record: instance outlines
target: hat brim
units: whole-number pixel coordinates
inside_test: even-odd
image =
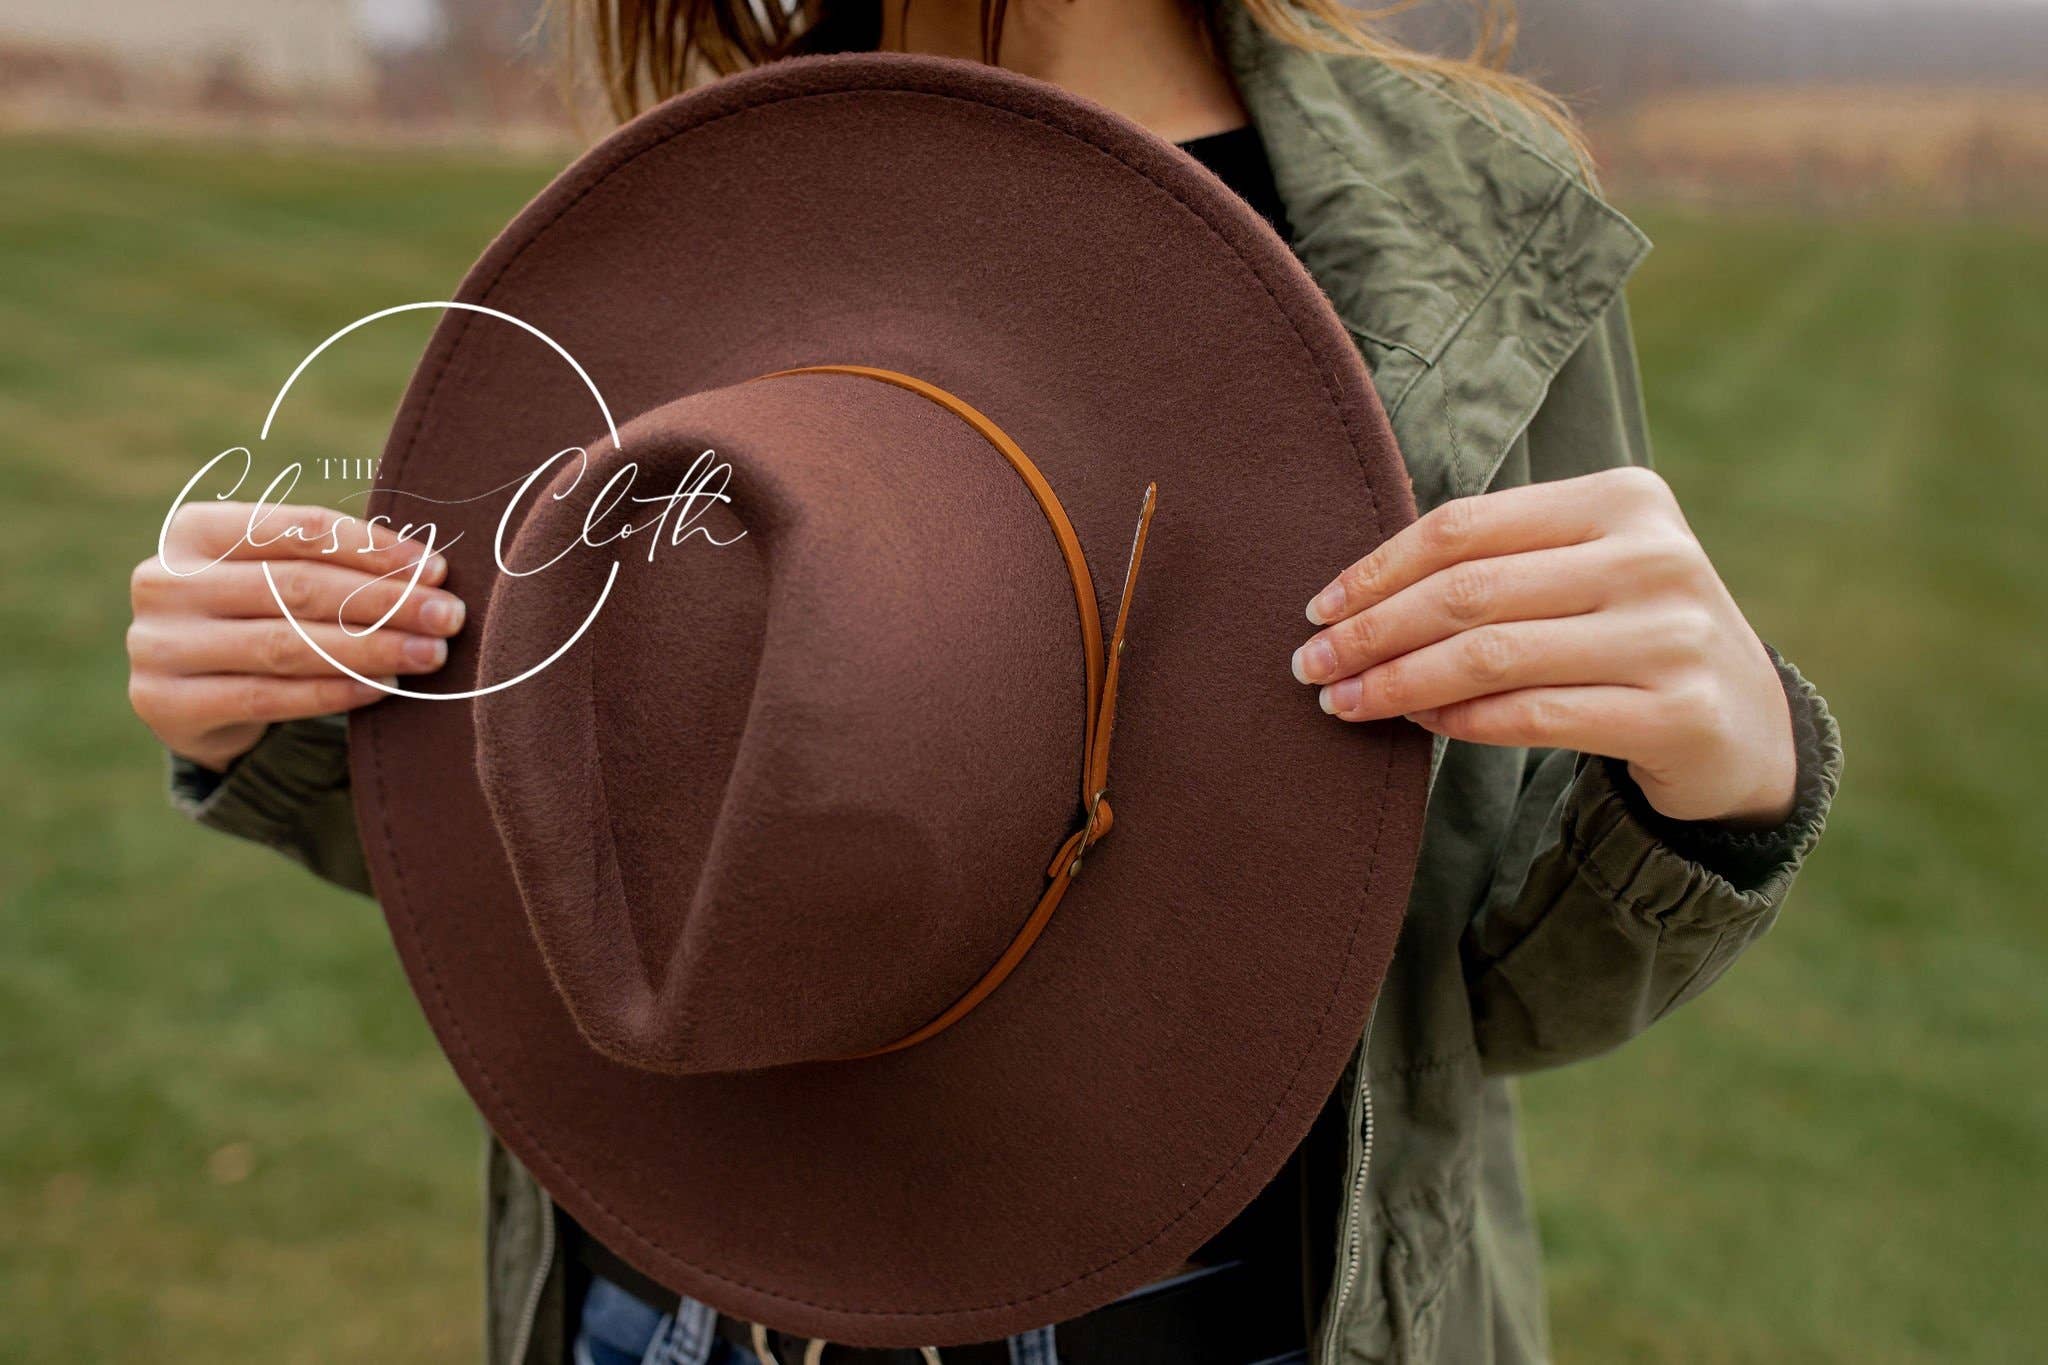
[[[471,271],[456,298],[518,317],[563,344],[623,421],[671,399],[785,367],[844,362],[896,369],[939,383],[996,420],[1045,472],[1076,526],[1110,613],[1139,491],[1156,479],[1161,493],[1119,706],[1114,770],[1116,825],[1023,965],[978,1009],[941,1036],[889,1057],[684,1079],[624,1068],[590,1049],[551,987],[475,775],[471,704],[391,700],[358,714],[350,735],[358,817],[374,883],[416,994],[456,1071],[497,1135],[583,1227],[653,1279],[750,1321],[857,1346],[983,1341],[1083,1313],[1177,1267],[1269,1182],[1305,1134],[1361,1037],[1390,958],[1409,888],[1427,784],[1428,738],[1410,726],[1337,724],[1287,674],[1308,596],[1414,516],[1406,475],[1360,357],[1315,284],[1259,217],[1185,155],[1121,119],[1039,83],[968,63],[866,55],[782,62],[670,101],[586,154],[522,213]],[[523,476],[546,453],[600,435],[604,419],[581,379],[531,333],[472,312],[450,312],[434,335],[398,415],[371,507],[402,522],[433,516],[451,546],[449,586],[475,605],[488,599],[498,501],[459,502]],[[478,687],[475,620],[430,688]],[[847,987],[789,979],[797,994]]]

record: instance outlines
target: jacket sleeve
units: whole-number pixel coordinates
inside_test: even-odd
[[[170,757],[169,787],[172,804],[202,825],[271,847],[329,881],[367,896],[372,891],[357,831],[349,782],[346,716],[335,715],[272,725],[261,740],[224,774],[217,774],[175,756]]]
[[[1562,751],[1533,751],[1487,894],[1465,935],[1462,949],[1480,1056],[1490,1074],[1527,1072],[1592,1056],[1623,1043],[1712,984],[1775,920],[1802,864],[1821,834],[1841,773],[1841,737],[1825,703],[1797,669],[1776,656],[1799,744],[1799,795],[1793,815],[1776,830],[1746,831],[1666,820],[1649,807],[1619,762]],[[1562,371],[1525,439],[1531,477],[1548,480],[1650,459],[1626,309],[1619,302]]]

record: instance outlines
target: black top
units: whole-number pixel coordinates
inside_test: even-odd
[[[1210,171],[1273,226],[1284,242],[1292,239],[1285,209],[1277,190],[1269,160],[1257,131],[1250,125],[1181,143],[1180,147]]]

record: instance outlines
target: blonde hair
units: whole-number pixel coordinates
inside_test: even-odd
[[[622,121],[709,75],[725,75],[796,53],[860,48],[878,42],[881,3],[909,4],[911,0],[555,0],[567,10],[569,59],[573,69],[588,43],[600,87],[613,114]],[[1427,0],[1399,0],[1371,10],[1355,9],[1339,0],[1236,0],[1261,27],[1285,42],[1313,50],[1371,56],[1414,78],[1436,84],[1492,120],[1505,108],[1522,112],[1561,136],[1584,170],[1590,163],[1583,138],[1562,100],[1507,68],[1519,30],[1516,0],[1467,0],[1475,15],[1475,39],[1469,54],[1453,57],[1423,53],[1382,35],[1385,22],[1422,5]],[[997,62],[1007,0],[981,0],[983,60]],[[1192,0],[1213,14],[1214,0]]]

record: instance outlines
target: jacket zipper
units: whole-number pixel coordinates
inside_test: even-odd
[[[543,1194],[538,1201],[540,1213],[541,1253],[528,1288],[513,1351],[507,1365],[525,1365],[530,1351],[541,1299],[552,1271],[556,1248],[556,1230],[552,1201]]]
[[[1360,1155],[1348,1195],[1341,1228],[1340,1262],[1335,1273],[1336,1283],[1323,1331],[1318,1365],[1337,1365],[1342,1319],[1360,1272],[1363,1206],[1372,1160],[1374,1136],[1373,1104],[1368,1074],[1368,1057],[1371,1028],[1370,1019],[1358,1049],[1358,1066],[1354,1110],[1360,1117]],[[1449,744],[1443,736],[1433,736],[1427,786],[1431,797]]]
[[[1321,1365],[1336,1365],[1343,1317],[1360,1271],[1363,1205],[1371,1163],[1374,1134],[1372,1099],[1367,1072],[1365,1042],[1360,1042],[1355,1111],[1360,1115],[1361,1135],[1360,1156],[1348,1195],[1343,1217],[1341,1243],[1342,1257],[1324,1330],[1319,1359]]]

